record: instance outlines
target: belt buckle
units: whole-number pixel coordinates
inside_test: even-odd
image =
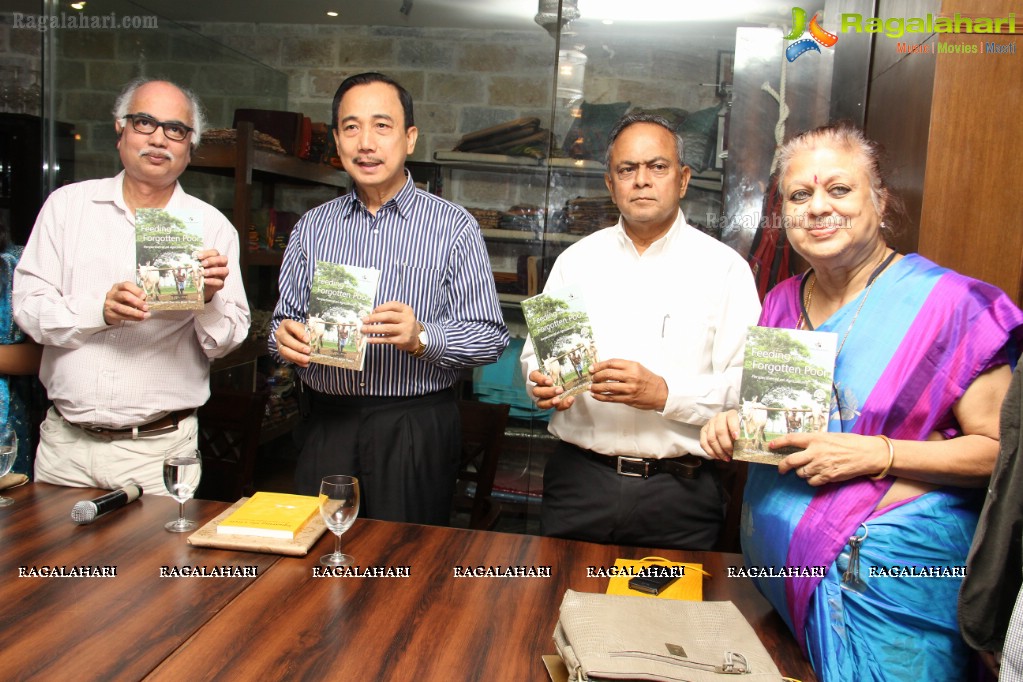
[[[639,477],[645,479],[649,477],[649,461],[643,458],[624,456],[617,456],[617,463],[616,470],[618,475],[633,477]],[[643,468],[643,473],[631,471],[623,471],[622,465],[624,461],[633,464],[642,464]]]

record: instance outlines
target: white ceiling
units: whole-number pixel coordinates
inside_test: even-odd
[[[523,30],[535,26],[533,19],[538,10],[538,0],[122,0],[94,0],[92,10],[106,13],[111,5],[120,5],[120,13],[154,14],[178,22],[204,21],[258,23],[299,23],[306,24],[511,29]],[[787,22],[792,2],[783,0],[735,0],[726,3],[703,0],[577,0],[581,16],[573,25],[579,28],[597,27],[605,20],[613,20],[621,29],[640,24],[657,25],[699,22],[759,24]],[[40,12],[43,0],[3,0],[2,5],[12,5],[13,11]],[[71,0],[46,0],[59,3],[60,11],[71,12]],[[339,16],[329,18],[326,11],[337,11]],[[400,10],[406,4],[411,5],[407,14]]]

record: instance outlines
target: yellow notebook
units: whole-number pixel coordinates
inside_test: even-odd
[[[703,570],[702,564],[674,562],[658,557],[646,557],[639,560],[616,559],[615,564],[620,574],[610,577],[606,594],[655,597],[659,598],[696,601],[702,601],[702,589],[703,575],[710,575]],[[684,572],[680,578],[656,595],[630,589],[627,582],[646,566],[673,567],[680,567]]]
[[[243,535],[292,540],[307,522],[318,513],[320,497],[267,492],[257,492],[247,501],[217,526],[217,534]]]

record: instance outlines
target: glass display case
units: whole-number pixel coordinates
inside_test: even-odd
[[[120,86],[135,75],[165,76],[193,88],[208,107],[212,127],[230,127],[236,108],[298,111],[316,123],[329,121],[333,92],[345,75],[376,70],[394,77],[412,92],[420,137],[411,161],[440,167],[436,191],[473,211],[481,224],[509,326],[518,341],[497,366],[477,370],[474,391],[479,399],[513,402],[503,463],[494,489],[511,510],[522,511],[523,529],[533,531],[548,442],[545,417],[530,408],[516,365],[525,331],[517,302],[542,288],[545,274],[559,253],[576,240],[618,220],[605,188],[603,158],[607,132],[619,116],[636,108],[660,113],[678,126],[694,178],[682,205],[689,222],[744,252],[754,231],[778,131],[787,121],[773,92],[784,91],[783,36],[791,22],[791,5],[777,1],[702,4],[667,2],[622,3],[603,0],[417,0],[398,11],[388,3],[364,3],[333,18],[309,7],[284,7],[275,2],[159,3],[159,12],[126,0],[90,0],[87,13],[158,17],[157,27],[100,31],[51,30],[44,35],[43,115],[48,121],[72,123],[76,131],[74,180],[111,175],[119,170],[110,108]],[[789,114],[788,126],[826,120],[831,76],[830,54],[822,54],[812,69],[788,70],[787,81],[806,105]],[[236,206],[232,178],[190,171],[185,177],[186,189],[231,215]],[[320,199],[299,188],[278,188],[275,199],[300,212]],[[46,0],[44,10],[54,14],[72,12],[62,3]],[[753,39],[743,39],[744,31],[768,31]],[[50,155],[54,154],[55,127],[50,129]],[[810,13],[824,4],[803,4]]]

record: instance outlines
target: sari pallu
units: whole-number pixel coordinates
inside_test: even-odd
[[[4,375],[0,373],[0,425],[14,430],[18,439],[18,451],[11,472],[25,474],[31,476],[34,450],[34,442],[31,436],[28,403],[31,396],[31,382],[35,378]],[[7,249],[0,253],[0,344],[7,345],[22,343],[25,339],[25,335],[15,323],[13,319],[11,298],[13,273],[24,247],[16,245],[8,245]]]
[[[956,594],[962,577],[871,577],[871,566],[951,567],[964,565],[984,492],[947,487],[874,511],[894,479],[873,481],[865,477],[813,489],[793,472],[779,477],[775,467],[751,464],[743,507],[742,547],[748,567],[821,567],[824,576],[758,580],[758,588],[770,600],[796,635],[822,680],[959,679],[969,656],[956,625]],[[914,254],[893,263],[872,285],[817,329],[837,333],[841,351],[836,361],[835,385],[829,431],[887,435],[893,439],[923,440],[936,431],[949,438],[960,434],[951,408],[978,375],[994,366],[1015,362],[1023,336],[1023,315],[999,289],[942,268]],[[769,293],[760,322],[763,326],[795,328],[800,314],[800,278],[791,278]],[[849,537],[866,533],[859,561],[862,582],[855,591],[841,585],[841,576],[848,564]]]

